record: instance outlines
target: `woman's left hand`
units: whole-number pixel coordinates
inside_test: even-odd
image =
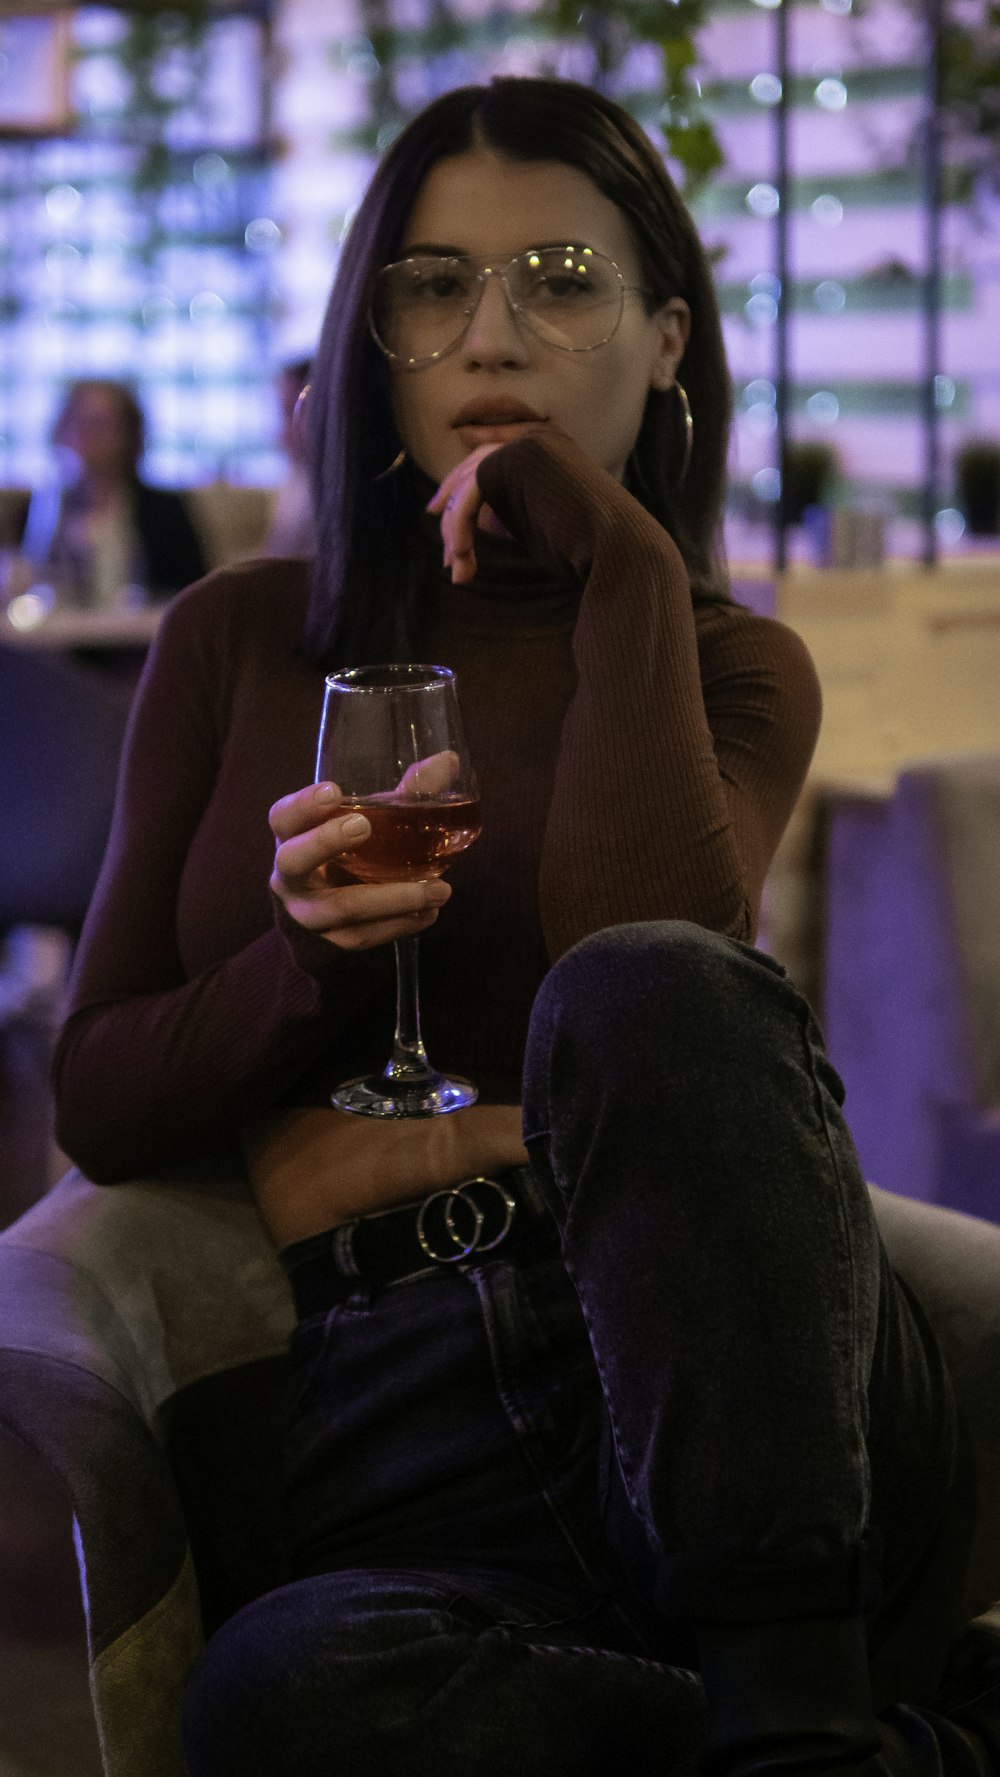
[[[475,533],[477,529],[508,539],[511,534],[485,501],[476,478],[479,462],[503,445],[498,443],[479,446],[448,474],[427,506],[429,512],[440,515],[445,567],[450,567],[453,584],[465,583],[474,579],[477,569],[475,550]]]

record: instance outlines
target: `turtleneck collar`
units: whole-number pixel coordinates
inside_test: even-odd
[[[496,626],[519,625],[562,627],[574,623],[582,590],[572,575],[560,573],[528,553],[518,541],[476,532],[477,574],[472,582],[455,585],[444,566],[440,526],[437,516],[424,512],[420,522],[421,547],[427,569],[427,585],[433,589],[435,601],[461,617],[464,609],[465,624]]]

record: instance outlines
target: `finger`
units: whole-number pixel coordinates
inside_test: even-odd
[[[452,584],[466,584],[475,579],[478,569],[478,564],[475,551],[472,547],[467,550],[453,553],[448,563],[451,570]]]
[[[450,565],[456,558],[474,554],[474,537],[476,517],[483,502],[483,497],[476,483],[472,481],[450,495],[441,515],[446,565]]]
[[[326,864],[366,841],[371,832],[371,822],[357,811],[335,817],[279,843],[275,852],[275,869],[290,885],[307,884],[310,878]]]
[[[408,767],[404,773],[398,788],[411,794],[430,795],[447,791],[456,781],[460,764],[459,755],[452,750],[445,750],[421,760]]]
[[[484,502],[479,510],[477,518],[477,528],[496,536],[512,540],[512,534],[489,505]]]
[[[306,884],[297,879],[288,880],[276,867],[271,876],[271,890],[284,904],[291,917],[306,929],[322,933],[389,921],[402,922],[403,929],[414,919],[439,909],[451,896],[451,886],[437,878],[411,883],[372,884],[328,884],[319,874]]]
[[[446,505],[442,517],[442,529],[445,565],[451,569],[453,582],[465,582],[474,578],[477,568],[475,541],[477,516],[483,504],[483,497],[476,482],[472,481],[461,493],[454,494]]]
[[[351,951],[367,950],[429,929],[437,921],[439,909],[431,908],[402,919],[371,922],[358,926],[348,926],[335,931],[326,931],[321,934],[327,941],[341,949]]]
[[[276,838],[282,840],[307,830],[328,819],[343,799],[339,786],[329,782],[322,782],[304,788],[280,799],[269,809],[269,823]]]
[[[501,446],[497,444],[486,444],[477,447],[447,474],[434,494],[427,503],[426,510],[439,515],[454,495],[462,493],[469,482],[475,485],[475,477],[479,462]]]

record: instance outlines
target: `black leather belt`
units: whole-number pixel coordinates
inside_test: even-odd
[[[377,1290],[438,1271],[465,1268],[491,1258],[543,1257],[560,1249],[555,1220],[541,1197],[528,1166],[504,1169],[493,1176],[476,1176],[414,1202],[355,1219],[285,1248],[280,1255],[291,1282],[299,1318],[325,1311],[354,1293],[361,1282]]]

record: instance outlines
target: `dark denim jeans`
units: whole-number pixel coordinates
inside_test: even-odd
[[[614,928],[577,945],[549,974],[535,1004],[524,1073],[525,1130],[537,1183],[557,1219],[562,1252],[514,1267],[497,1252],[373,1294],[362,1286],[332,1313],[299,1323],[292,1348],[298,1388],[288,1439],[289,1527],[298,1578],[227,1623],[203,1656],[189,1691],[185,1745],[192,1777],[501,1777],[682,1774],[694,1766],[705,1726],[692,1623],[793,1623],[866,1611],[875,1706],[932,1699],[959,1622],[968,1517],[952,1396],[925,1321],[887,1267],[840,1107],[841,1089],[804,1002],[769,958],[691,926],[673,923]]]

